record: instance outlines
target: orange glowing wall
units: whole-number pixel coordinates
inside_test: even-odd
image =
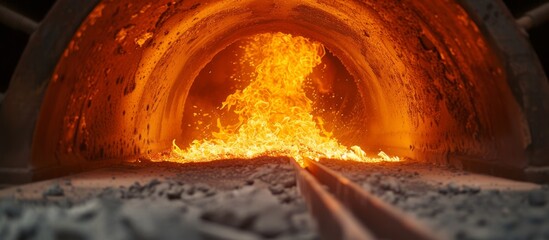
[[[528,163],[525,148],[531,141],[526,119],[507,82],[506,70],[499,56],[477,26],[459,4],[452,1],[411,0],[397,1],[296,1],[164,1],[106,1],[101,1],[83,23],[60,60],[46,92],[33,143],[33,166],[38,168],[55,165],[78,166],[130,159],[169,149],[172,139],[182,139],[185,134],[183,125],[190,88],[202,69],[223,49],[245,36],[271,31],[280,31],[304,36],[323,43],[353,77],[359,97],[350,105],[353,110],[344,120],[353,128],[344,134],[342,142],[356,144],[373,153],[381,149],[391,154],[446,163],[461,159],[478,159],[489,162],[494,161],[508,166],[523,167]]]

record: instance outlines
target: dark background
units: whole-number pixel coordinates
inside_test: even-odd
[[[533,29],[529,31],[530,41],[540,60],[542,64],[546,74],[546,76],[549,72],[549,22],[545,22],[544,24]],[[536,7],[544,3],[548,3],[549,0],[502,0],[507,6],[515,17],[518,18],[523,15],[527,11]]]
[[[17,64],[19,58],[23,51],[29,36],[25,33],[14,30],[4,25],[0,24],[0,93],[4,93],[7,89],[12,74]],[[22,14],[35,21],[40,22],[44,17],[48,11],[55,2],[55,0],[0,0],[0,4],[6,7]],[[534,29],[529,32],[532,45],[536,51],[547,74],[549,71],[549,21],[543,25]],[[522,14],[530,9],[543,3],[549,2],[549,0],[504,0],[505,3],[516,17],[520,17]]]
[[[23,51],[29,37],[26,33],[15,30],[0,23],[0,93],[4,93],[7,89],[11,76],[18,62],[18,60]],[[56,0],[0,0],[0,4],[21,14],[37,22],[41,21],[55,1]]]

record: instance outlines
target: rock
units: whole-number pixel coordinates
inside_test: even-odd
[[[252,226],[252,231],[253,231],[267,238],[275,237],[281,234],[289,229],[288,219],[286,213],[277,208],[271,208],[259,214],[257,218],[254,222]]]
[[[464,229],[462,238],[457,238],[460,239],[491,239],[492,236],[493,238],[493,233],[487,228],[470,228],[465,231]]]
[[[142,195],[141,194],[142,192],[144,188],[145,187],[141,186],[139,182],[133,182],[135,183],[131,185],[128,190],[129,195],[134,196]]]
[[[480,218],[476,220],[476,225],[480,227],[483,227],[487,225],[488,223],[488,222],[485,218],[481,217]]]
[[[205,191],[205,196],[208,197],[209,197],[213,196],[217,194],[217,191],[214,189],[213,188],[209,189],[206,193]]]
[[[0,203],[0,219],[3,215],[9,219],[13,219],[21,217],[21,216],[23,212],[23,207],[19,204],[16,202],[12,200],[1,200]]]
[[[254,179],[248,179],[245,181],[245,185],[253,185],[255,181]]]
[[[393,204],[397,202],[399,197],[395,196],[394,192],[390,191],[388,191],[383,194],[385,195],[382,195],[382,198],[386,201]]]
[[[401,190],[400,185],[397,179],[390,177],[392,178],[387,178],[386,180],[382,180],[381,184],[380,185],[383,190],[391,190],[395,192],[400,192]]]
[[[102,198],[125,198],[126,196],[124,192],[122,190],[113,188],[111,187],[106,187],[108,188],[104,188],[102,191],[98,196]]]
[[[101,201],[97,199],[96,199],[89,201],[80,205],[78,205],[68,210],[67,213],[68,217],[78,222],[86,222],[93,219],[95,217],[96,217],[99,212],[102,208],[103,207]]]
[[[289,177],[281,181],[282,186],[285,188],[290,188],[296,186],[296,181],[295,176],[291,176],[293,177]]]
[[[316,222],[312,217],[311,215],[306,212],[302,212],[304,213],[300,213],[292,215],[291,216],[291,220],[292,228],[297,230],[300,231],[311,231],[315,229],[316,229]]]
[[[532,209],[527,215],[529,223],[533,225],[542,225],[546,220],[547,222],[547,212],[540,211],[537,209]]]
[[[90,239],[91,234],[88,229],[84,226],[80,224],[73,223],[65,221],[59,221],[61,222],[56,222],[51,225],[53,225],[51,229],[55,237],[51,239],[61,239],[82,240],[86,240]],[[43,239],[42,238],[41,233],[39,239]]]
[[[236,228],[243,228],[247,225],[252,222],[253,216],[250,215],[240,214],[233,209],[219,208],[215,208],[213,209],[209,209],[203,212],[201,216],[202,219],[212,222]]]
[[[211,188],[209,185],[203,183],[199,183],[195,185],[196,190],[200,191],[204,193],[208,192]]]
[[[501,193],[499,189],[491,189],[493,190],[489,190],[488,193],[490,195],[494,197],[500,197],[501,195]]]
[[[405,200],[407,201],[403,201],[404,203],[403,207],[407,207],[405,208],[410,209],[416,208],[421,206],[425,203],[425,199],[422,197],[410,197]]]
[[[180,205],[163,199],[156,199],[155,201],[145,200],[133,200],[124,204],[117,219],[123,224],[130,233],[129,239],[166,239],[170,240],[185,239],[199,239],[199,233],[194,229],[190,227],[193,226],[183,219],[184,212]]]
[[[280,202],[285,203],[290,203],[293,199],[289,194],[285,193],[278,195],[279,197]]]
[[[451,182],[446,185],[438,189],[438,192],[443,195],[449,194],[456,195],[466,193],[470,193],[475,194],[479,192],[480,188],[473,186],[460,186],[453,182]]]
[[[181,194],[181,198],[182,200],[191,201],[198,200],[203,198],[207,196],[207,194],[201,191],[194,191],[194,190],[191,192],[187,192],[187,194],[183,193]]]
[[[362,187],[365,191],[369,192],[373,192],[373,187],[370,183],[366,182],[365,181],[362,185]]]
[[[438,189],[438,193],[444,195],[448,194],[448,189],[446,187],[442,187]]]
[[[171,189],[171,184],[166,182],[162,182],[156,184],[151,187],[147,188],[148,194],[151,195],[163,196],[164,195]]]
[[[502,226],[505,230],[510,231],[514,231],[520,224],[520,222],[518,220],[514,219],[507,219],[502,222]]]
[[[476,194],[480,192],[481,191],[480,187],[476,186],[463,186],[463,187],[462,191],[466,193],[472,194]]]
[[[425,193],[424,198],[428,203],[432,203],[437,201],[439,198],[440,197],[438,193],[437,195],[437,192],[433,191],[427,191],[427,193]]]
[[[181,187],[177,186],[174,186],[166,192],[166,197],[170,200],[182,199],[181,198],[181,196],[183,192],[183,189]]]
[[[446,189],[447,187],[447,192],[453,194],[459,194],[461,191],[460,187],[455,183],[451,182],[447,184]]]
[[[37,233],[41,225],[44,225],[46,219],[43,212],[38,213],[38,212],[29,211],[25,211],[23,215],[15,224],[12,222],[14,229],[14,231],[12,239],[38,239]],[[46,238],[47,240],[47,235]]]
[[[163,183],[162,182],[155,178],[156,179],[153,179],[143,187],[147,188],[152,188],[159,184]],[[140,183],[135,182],[138,184]]]
[[[191,186],[187,186],[185,191],[186,195],[192,196],[193,194],[194,196],[195,190],[195,186],[189,185]]]
[[[547,201],[547,200],[546,196],[544,192],[539,190],[533,190],[528,193],[528,203],[532,206],[537,207],[541,207],[545,205]]]
[[[269,186],[269,189],[273,195],[277,195],[282,193],[284,192],[284,188],[283,186],[279,184],[277,184]]]
[[[64,196],[64,192],[63,188],[58,184],[60,183],[54,183],[43,192],[43,196]]]

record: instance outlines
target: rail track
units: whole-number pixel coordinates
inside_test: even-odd
[[[114,233],[125,233],[120,239],[131,239],[143,235],[155,239],[170,239],[175,236],[191,239],[438,239],[511,239],[549,236],[549,218],[543,213],[549,210],[549,189],[535,185],[493,178],[484,179],[457,171],[449,175],[442,170],[409,162],[371,165],[331,160],[313,161],[305,160],[302,167],[289,158],[261,158],[250,160],[226,160],[194,164],[150,163],[144,162],[111,167],[60,178],[0,190],[0,239],[13,239],[35,231],[35,236],[26,239],[41,239],[52,232],[80,236],[84,239],[102,239]],[[411,182],[394,184],[395,178],[409,175],[421,183]],[[454,183],[433,184],[433,177],[446,180],[451,179]],[[479,189],[458,187],[472,182],[481,185]],[[411,211],[407,207],[415,200],[421,207]],[[393,193],[403,195],[397,203],[389,198]],[[431,188],[425,193],[422,183],[430,181]],[[95,228],[109,222],[109,228]],[[378,179],[368,183],[363,179]],[[31,219],[47,219],[43,221],[35,221]]]
[[[294,166],[296,170],[298,186],[309,206],[319,225],[321,236],[326,239],[417,239],[424,240],[441,239],[441,237],[433,234],[408,216],[364,190],[347,178],[317,162],[305,159],[303,168],[294,162]]]

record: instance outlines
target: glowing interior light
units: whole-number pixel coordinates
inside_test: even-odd
[[[267,33],[253,36],[243,47],[244,54],[240,61],[255,68],[252,81],[243,90],[239,90],[228,96],[222,104],[221,109],[227,111],[231,111],[238,116],[238,123],[230,125],[224,125],[221,119],[217,119],[218,132],[214,133],[211,139],[194,140],[187,149],[182,149],[173,141],[173,157],[168,161],[183,162],[210,161],[219,159],[242,158],[253,158],[261,156],[289,156],[300,162],[305,158],[317,160],[323,158],[350,160],[364,162],[399,161],[399,157],[390,157],[383,152],[378,153],[378,157],[368,157],[364,151],[358,146],[347,147],[339,143],[323,126],[323,119],[312,115],[313,110],[312,101],[307,96],[304,88],[307,76],[312,72],[314,67],[320,64],[325,52],[323,45],[303,37],[280,33]]]

